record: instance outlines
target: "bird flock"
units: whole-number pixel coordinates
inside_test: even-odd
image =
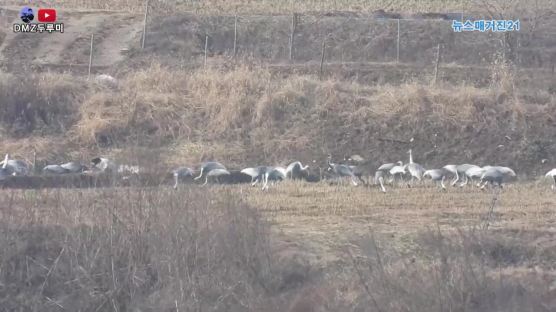
[[[412,150],[410,148],[408,164],[400,161],[380,165],[374,172],[374,185],[378,186],[382,192],[387,193],[386,185],[392,186],[406,184],[410,187],[427,179],[431,180],[442,190],[446,190],[447,179],[451,179],[449,185],[463,187],[470,184],[485,190],[487,186],[503,188],[504,183],[517,177],[515,171],[509,167],[499,166],[480,166],[472,164],[448,164],[441,168],[427,169],[414,161]],[[300,161],[294,161],[285,167],[279,166],[260,166],[244,168],[239,172],[251,178],[251,186],[262,184],[262,190],[267,190],[270,186],[287,179],[296,180],[308,179],[309,173],[309,165],[303,165]],[[41,171],[43,175],[55,175],[93,173],[98,172],[120,174],[138,174],[145,170],[137,166],[119,164],[112,160],[104,157],[97,157],[91,160],[90,167],[74,161],[60,164],[53,164],[44,166]],[[215,161],[208,161],[201,164],[197,171],[189,167],[180,167],[172,171],[174,182],[173,188],[177,189],[180,182],[189,177],[196,181],[204,177],[204,186],[208,183],[209,179],[220,183],[220,177],[232,174],[222,163]],[[370,185],[371,173],[361,166],[357,165],[333,162],[332,156],[328,155],[326,173],[326,177],[339,183],[346,180],[354,186],[361,184]],[[0,163],[0,181],[12,176],[20,176],[31,175],[30,167],[24,160],[11,159],[8,153]],[[551,189],[556,192],[556,168],[546,173],[545,177],[552,180]],[[363,158],[356,155],[344,161],[362,162]]]

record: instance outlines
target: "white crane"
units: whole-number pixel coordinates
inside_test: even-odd
[[[556,168],[551,170],[544,176],[547,177],[551,177],[553,179],[553,183],[551,187],[551,188],[553,191],[556,190]]]

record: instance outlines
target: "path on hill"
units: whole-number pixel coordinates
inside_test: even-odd
[[[112,66],[126,57],[121,53],[129,48],[139,46],[142,27],[142,19],[141,15],[116,12],[81,12],[61,9],[58,13],[58,21],[64,23],[64,33],[22,34],[16,34],[7,31],[5,38],[0,46],[0,64],[11,70],[27,66],[47,66],[51,67],[80,66],[86,66],[89,61],[90,39],[94,33],[94,51],[93,66]],[[9,9],[8,14],[12,15],[17,14],[16,10]]]

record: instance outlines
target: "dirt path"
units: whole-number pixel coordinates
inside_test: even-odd
[[[64,23],[64,33],[22,34],[16,34],[7,31],[5,38],[0,46],[0,63],[9,70],[16,70],[24,66],[38,66],[55,68],[88,65],[91,33],[95,35],[94,42],[94,53],[93,66],[111,66],[122,60],[124,56],[121,52],[134,45],[138,45],[139,40],[135,40],[142,32],[142,20],[140,15],[116,12],[97,12],[93,11],[85,12],[66,10],[58,10],[58,21]],[[2,11],[9,16],[17,16],[17,11],[11,9]],[[12,17],[10,24],[15,21]]]

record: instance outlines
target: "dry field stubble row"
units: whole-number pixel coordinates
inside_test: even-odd
[[[327,259],[335,260],[340,252],[341,246],[372,233],[386,237],[400,250],[411,246],[414,239],[424,231],[439,229],[448,233],[458,229],[482,228],[485,224],[490,209],[494,202],[494,209],[489,224],[491,229],[527,231],[544,231],[553,232],[556,224],[556,197],[544,183],[522,183],[508,186],[497,195],[492,190],[482,191],[474,187],[451,188],[444,193],[428,184],[411,188],[404,186],[388,188],[388,194],[383,194],[375,187],[332,185],[324,183],[304,183],[287,181],[271,188],[268,192],[246,185],[200,187],[195,185],[188,185],[176,192],[167,187],[136,190],[131,188],[99,189],[4,190],[1,220],[8,224],[53,224],[72,227],[84,224],[101,226],[111,222],[112,213],[129,227],[137,230],[143,228],[152,214],[156,214],[158,204],[154,202],[165,196],[174,213],[190,215],[188,193],[198,191],[208,198],[214,197],[216,202],[220,202],[223,194],[240,199],[261,213],[263,217],[272,223],[275,231],[288,240],[297,241],[315,248],[314,252]]]
[[[196,310],[213,309],[217,311],[308,311],[320,306],[332,307],[330,311],[369,311],[369,305],[388,307],[388,311],[430,311],[430,306],[454,304],[454,311],[507,311],[508,306],[530,307],[530,311],[549,311],[552,293],[554,254],[555,197],[544,184],[519,184],[508,186],[497,198],[489,232],[468,232],[469,228],[482,226],[493,200],[493,193],[470,188],[449,190],[443,193],[429,186],[392,188],[386,195],[373,188],[285,182],[265,192],[250,186],[184,186],[177,192],[168,187],[75,189],[3,190],[0,197],[1,247],[0,299],[6,308],[40,307],[45,311],[54,311],[61,306],[68,310],[127,311],[137,307],[153,311]],[[273,231],[269,233],[266,220],[271,222]],[[373,286],[365,291],[365,282]]]

